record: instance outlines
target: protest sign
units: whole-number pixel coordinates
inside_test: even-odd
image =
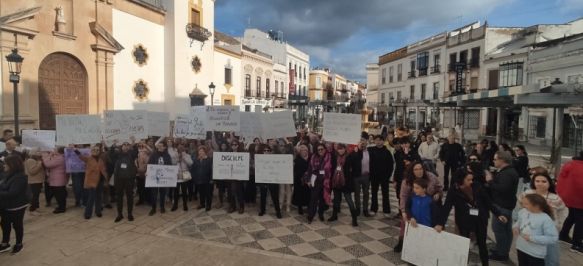
[[[213,152],[213,180],[236,180],[249,181],[249,153],[225,152]]]
[[[56,139],[56,132],[52,130],[22,130],[22,146],[29,148],[37,148],[41,151],[53,151],[55,147]]]
[[[147,167],[145,187],[176,187],[178,175],[179,167],[176,165],[160,165],[148,164]]]
[[[292,137],[296,137],[296,130],[294,124],[293,115],[292,111],[282,111],[280,112],[274,112],[266,114],[263,114],[263,123],[264,128],[263,137],[266,139],[279,138]]]
[[[4,142],[0,142],[0,152],[4,151],[6,148],[6,146]]]
[[[263,132],[262,113],[248,112],[240,112],[240,126],[239,135],[247,139],[262,138]]]
[[[100,143],[102,139],[101,133],[101,117],[98,115],[56,115],[56,127],[57,145],[64,146],[71,144],[91,144]]]
[[[66,173],[84,173],[86,168],[86,166],[84,162],[79,158],[72,148],[66,148],[64,153],[65,159]],[[91,152],[91,149],[87,148],[88,149],[78,149],[81,155],[86,156],[90,156]]]
[[[255,156],[255,182],[258,183],[283,184],[293,184],[293,156],[288,154],[278,155],[259,155],[259,154]]]
[[[408,223],[406,226],[401,260],[411,263],[415,265],[426,266],[448,265],[455,266],[466,266],[468,262],[470,239],[453,234],[444,231],[440,233],[436,232],[433,228],[421,225],[414,227]]]
[[[324,115],[324,119],[323,138],[325,141],[341,143],[348,144],[356,144],[359,142],[361,133],[361,115],[355,114],[329,113],[325,112]]]
[[[142,110],[111,110],[105,112],[103,130],[103,136],[106,141],[110,143],[116,140],[120,142],[129,141],[133,137],[137,140],[147,138],[147,126],[148,128],[147,112]]]
[[[170,136],[170,124],[169,113],[163,112],[147,112],[148,130],[148,136]]]
[[[240,115],[238,106],[207,106],[206,113],[207,131],[217,131],[240,132]]]

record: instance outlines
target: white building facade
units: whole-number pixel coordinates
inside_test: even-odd
[[[269,96],[273,91],[275,85],[274,74],[274,64],[271,55],[262,52],[256,49],[243,45],[242,54],[242,71],[243,97],[241,97],[241,103],[240,105],[241,111],[248,112],[256,112],[267,111],[271,107],[273,99]]]

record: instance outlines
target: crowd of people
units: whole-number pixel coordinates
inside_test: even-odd
[[[259,198],[259,216],[266,215],[268,191],[277,218],[282,218],[282,212],[292,212],[292,207],[310,223],[316,218],[333,223],[337,220],[343,198],[348,206],[353,226],[358,226],[359,216],[370,217],[383,214],[386,218],[397,218],[401,221],[399,242],[393,250],[401,253],[406,223],[414,227],[424,225],[441,232],[447,222],[451,209],[455,210],[454,221],[457,234],[474,239],[478,247],[482,265],[488,265],[489,260],[507,261],[515,237],[519,265],[559,265],[558,240],[569,243],[573,252],[583,253],[583,197],[577,195],[583,190],[583,151],[560,169],[560,177],[552,178],[544,167],[531,167],[525,147],[520,145],[511,146],[486,140],[465,147],[457,142],[455,133],[444,140],[436,138],[431,131],[420,132],[414,138],[406,128],[384,129],[380,135],[373,135],[363,132],[359,144],[353,145],[327,142],[317,134],[302,131],[292,138],[247,141],[230,132],[213,132],[204,140],[192,140],[164,137],[89,145],[71,145],[57,148],[52,152],[41,152],[34,147],[20,149],[18,139],[10,130],[5,130],[2,140],[7,148],[0,153],[0,209],[3,238],[0,244],[0,252],[9,251],[11,228],[16,232],[16,241],[11,252],[16,253],[23,249],[23,218],[27,209],[33,213],[40,208],[40,195],[43,190],[47,208],[56,200],[55,214],[67,212],[68,184],[72,184],[75,206],[84,208],[84,218],[101,217],[104,209],[113,209],[112,203],[116,204],[117,216],[113,222],[134,221],[133,206],[150,206],[149,215],[164,214],[168,205],[172,212],[177,211],[181,201],[183,212],[196,202],[197,209],[227,208],[228,213],[242,212]],[[255,183],[254,160],[256,154],[293,154],[293,185]],[[249,181],[223,180],[213,173],[212,152],[238,152],[250,154]],[[145,187],[148,164],[177,165],[179,169],[176,188],[149,188]],[[75,152],[85,164],[85,172],[68,174],[66,170],[65,149]],[[488,250],[486,242],[489,221],[497,243],[494,249]],[[391,210],[389,186],[396,190],[398,210]],[[438,165],[443,165],[443,177],[439,178]],[[79,152],[83,148],[90,148],[89,156]],[[331,206],[331,215],[325,217]]]

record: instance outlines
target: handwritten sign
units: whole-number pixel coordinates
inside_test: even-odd
[[[37,148],[41,151],[53,151],[55,146],[56,140],[56,132],[52,130],[22,130],[22,146],[30,148]]]
[[[213,152],[213,180],[236,180],[249,181],[249,153],[223,152]]]
[[[170,136],[170,124],[169,113],[163,112],[147,112],[148,130],[148,136]]]
[[[103,129],[103,138],[109,143],[117,140],[121,142],[125,141],[129,141],[132,136],[137,140],[147,138],[147,129],[148,127],[147,112],[142,110],[116,110],[114,111],[105,111],[105,115]]]
[[[283,184],[293,184],[293,155],[255,155],[255,182],[258,183]]]
[[[434,229],[423,225],[419,225],[415,228],[408,223],[405,230],[404,241],[401,260],[414,264],[414,265],[429,266],[445,265],[460,266],[464,266],[468,264],[468,259],[470,239],[446,232],[437,233]]]
[[[262,113],[248,112],[240,112],[240,128],[239,135],[247,139],[252,139],[257,137],[262,138],[263,134],[263,124]]]
[[[4,142],[0,142],[0,152],[4,151],[6,148],[6,144]]]
[[[145,187],[176,187],[179,169],[178,165],[160,165],[148,164],[147,167]]]
[[[240,131],[240,115],[238,106],[207,106],[206,113],[207,120],[206,118],[207,126],[206,124],[207,131],[223,131],[236,132]]]
[[[66,146],[70,144],[91,144],[100,143],[102,139],[101,134],[101,117],[98,115],[56,115],[56,126],[57,130],[56,134],[57,138],[57,145]]]
[[[263,137],[267,139],[275,138],[296,137],[296,130],[294,124],[293,115],[292,111],[282,111],[280,112],[276,112],[265,114],[263,114],[264,128]]]
[[[341,143],[348,144],[356,144],[359,142],[361,133],[361,115],[355,114],[329,113],[325,112],[324,115],[324,119],[323,138],[325,141]]]
[[[66,173],[84,173],[86,168],[86,166],[84,162],[80,159],[74,151],[74,149],[68,148],[66,148],[64,153],[65,159]],[[91,152],[91,149],[78,149],[81,155],[86,156],[90,156]]]

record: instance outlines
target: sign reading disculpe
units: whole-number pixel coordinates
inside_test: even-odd
[[[249,181],[249,153],[225,152],[213,152],[213,180],[236,180]]]
[[[258,183],[283,184],[293,184],[293,155],[255,155],[255,182]]]
[[[324,113],[324,121],[323,138],[325,141],[342,143],[349,144],[356,144],[360,141],[361,127],[361,116],[357,114],[326,113]]]
[[[160,165],[148,164],[147,167],[145,187],[176,187],[178,175],[179,167],[176,165]]]

